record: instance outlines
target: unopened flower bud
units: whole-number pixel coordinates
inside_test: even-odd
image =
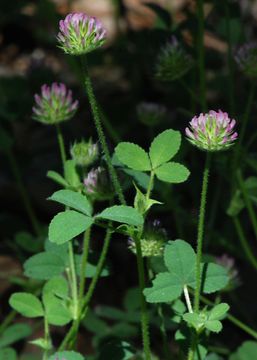
[[[32,110],[33,110],[33,118],[38,121],[45,124],[56,124],[68,120],[73,117],[78,107],[78,101],[73,101],[72,95],[72,91],[67,89],[65,85],[61,83],[60,84],[54,83],[50,86],[46,85],[46,84],[41,87],[41,95],[35,94],[35,105]]]
[[[174,35],[169,42],[162,49],[158,57],[156,67],[156,78],[162,81],[173,81],[182,77],[192,68],[193,64],[193,60],[191,56],[183,49]]]
[[[220,110],[217,112],[212,110],[205,114],[200,114],[198,117],[196,116],[192,119],[185,131],[187,138],[191,143],[199,148],[199,149],[207,151],[215,151],[226,150],[233,145],[235,140],[237,139],[238,135],[234,130],[236,123],[234,119],[230,119],[227,113]]]
[[[247,43],[241,46],[237,52],[235,56],[235,59],[241,71],[247,76],[251,78],[257,77],[257,43],[255,42],[250,42],[252,43]]]
[[[164,120],[166,113],[166,108],[163,106],[158,104],[147,102],[141,102],[137,107],[137,114],[140,121],[144,124],[148,126],[155,126],[159,124],[162,120]]]
[[[61,47],[65,53],[72,55],[80,55],[88,53],[93,51],[103,45],[106,39],[106,30],[100,20],[94,17],[89,16],[84,13],[72,13],[67,15],[65,19],[60,21],[59,26],[59,32],[57,36],[57,39]]]
[[[93,144],[91,138],[87,143],[84,139],[80,142],[75,142],[72,146],[70,150],[71,155],[73,160],[75,161],[76,165],[83,166],[83,167],[88,166],[92,164],[97,160],[99,153],[97,144]]]
[[[160,223],[157,219],[153,223],[147,226],[144,232],[143,237],[140,241],[142,253],[143,258],[144,257],[149,257],[162,256],[163,254],[165,242],[167,239],[166,230],[160,227]],[[134,253],[136,253],[136,246],[134,240],[131,238],[129,238],[129,249]]]

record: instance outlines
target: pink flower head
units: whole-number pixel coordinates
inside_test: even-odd
[[[65,19],[60,21],[59,26],[59,32],[57,38],[61,48],[63,49],[65,53],[72,55],[80,55],[88,53],[102,46],[106,39],[106,30],[100,20],[94,17],[89,16],[84,13],[72,13],[67,15]]]
[[[238,135],[234,130],[236,123],[235,119],[230,119],[227,113],[220,110],[217,112],[212,110],[205,114],[201,113],[198,117],[196,116],[192,119],[185,131],[187,138],[192,144],[196,146],[202,150],[211,151],[216,151],[225,150],[232,146]]]
[[[60,84],[54,83],[50,86],[44,84],[41,88],[41,95],[36,94],[34,98],[35,98],[35,105],[32,110],[33,110],[33,118],[36,120],[46,124],[55,124],[64,121],[69,120],[75,113],[78,107],[78,101],[73,101],[72,95],[72,91],[67,89],[65,85],[61,83]]]

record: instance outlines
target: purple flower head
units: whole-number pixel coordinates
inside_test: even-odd
[[[67,15],[65,19],[60,21],[59,26],[59,32],[57,36],[57,39],[61,47],[65,53],[72,55],[80,55],[88,53],[102,46],[106,39],[106,30],[100,20],[94,17],[89,16],[84,13],[72,13]]]
[[[78,107],[78,101],[73,101],[72,95],[72,91],[67,89],[65,85],[61,83],[60,84],[54,83],[50,86],[46,85],[46,84],[41,87],[41,95],[35,94],[35,104],[33,108],[33,118],[45,124],[55,124],[64,121],[68,120],[73,117]]]
[[[182,77],[192,68],[193,64],[193,60],[191,56],[187,53],[178,41],[176,37],[172,36],[168,43],[162,48],[160,53],[157,59],[156,70],[156,78],[162,81],[169,81],[167,82],[173,81]]]
[[[246,76],[251,77],[257,77],[257,42],[251,42],[243,45],[239,48],[235,56],[235,60],[238,65],[240,69]]]
[[[76,164],[80,166],[88,166],[95,162],[98,157],[99,152],[97,144],[93,144],[91,138],[87,143],[84,139],[80,142],[75,142],[72,146],[70,150],[71,155]]]
[[[212,110],[205,114],[201,113],[199,116],[195,116],[191,121],[185,131],[187,138],[192,144],[196,146],[202,150],[209,151],[215,151],[226,150],[235,143],[233,142],[237,139],[238,135],[234,130],[236,123],[234,119],[230,119],[227,113],[220,110],[217,112]]]

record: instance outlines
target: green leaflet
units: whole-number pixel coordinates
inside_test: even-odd
[[[70,240],[79,235],[87,229],[93,224],[93,219],[76,211],[70,210],[58,213],[52,220],[49,226],[49,240],[57,244],[62,244]]]
[[[55,192],[52,196],[47,199],[50,200],[58,202],[66,206],[74,209],[88,216],[92,216],[92,208],[91,204],[85,195],[83,195],[80,193],[70,190],[60,190],[56,192]]]
[[[10,297],[9,302],[10,306],[15,310],[21,314],[26,317],[34,318],[35,317],[40,317],[44,316],[44,311],[41,303],[37,297],[33,295],[28,293],[21,292],[19,293],[15,293]]]
[[[152,168],[154,169],[159,166],[168,161],[175,156],[178,151],[180,147],[181,141],[181,134],[177,131],[171,130],[173,129],[168,129],[160,134],[156,137],[155,138],[151,144],[149,152],[149,155],[151,160]]]
[[[149,157],[145,150],[143,149],[139,146],[133,143],[125,142],[120,142],[115,149],[115,153],[118,159],[125,165],[130,168],[134,170],[143,171],[150,171],[151,169],[151,165]]]
[[[121,223],[124,223],[133,226],[138,226],[143,225],[144,221],[143,217],[137,210],[132,207],[123,205],[117,205],[104,209],[101,213],[96,216],[96,218],[114,221]]]

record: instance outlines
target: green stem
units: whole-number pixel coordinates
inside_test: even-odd
[[[81,309],[79,318],[75,321],[73,323],[71,327],[62,342],[59,348],[59,351],[66,349],[67,345],[73,340],[77,333],[80,321],[85,316],[89,304],[95,289],[97,283],[100,277],[106,258],[109,247],[112,234],[112,231],[108,230],[107,230],[102,250],[97,264],[96,271],[92,280],[89,287],[86,295],[82,301],[80,309]]]
[[[145,288],[145,273],[143,260],[141,247],[140,238],[136,235],[134,238],[136,249],[137,263],[139,282],[140,293],[141,305],[141,322],[142,332],[143,344],[145,356],[145,360],[151,360],[150,342],[149,335],[149,321],[148,317],[147,306],[143,292]]]
[[[257,239],[257,219],[255,213],[255,211],[246,191],[244,181],[242,176],[241,171],[237,171],[237,178],[240,190],[241,190],[242,195],[251,220],[252,224],[256,239]]]
[[[207,153],[205,167],[203,177],[201,197],[200,208],[198,227],[197,242],[196,266],[196,282],[194,302],[194,311],[197,312],[199,311],[200,296],[201,286],[201,272],[202,250],[203,245],[204,227],[205,219],[206,205],[208,185],[208,181],[210,165],[210,161],[211,157],[210,153]]]
[[[25,209],[29,218],[34,231],[37,235],[40,235],[40,228],[39,223],[37,219],[29,196],[22,180],[21,174],[15,157],[11,149],[7,153],[7,155],[11,169],[15,179],[17,187]]]
[[[256,271],[257,269],[257,260],[254,255],[248,243],[247,239],[245,235],[239,219],[238,216],[232,217],[240,242],[247,257],[250,262],[255,269]]]
[[[46,317],[44,317],[44,335],[45,343],[47,344],[47,348],[44,351],[43,356],[43,360],[48,360],[48,354],[50,342],[51,341],[49,331],[49,327],[48,322]]]
[[[74,255],[73,250],[73,246],[71,240],[68,244],[69,256],[69,263],[71,274],[72,284],[72,289],[73,309],[73,316],[74,320],[78,319],[79,312],[78,293],[77,277],[75,267]]]
[[[57,122],[56,126],[57,136],[60,152],[62,163],[64,167],[66,160],[66,154],[65,149],[64,140],[61,129],[59,124]]]
[[[84,294],[86,280],[86,276],[85,275],[89,251],[89,247],[91,232],[91,227],[87,229],[84,236],[83,244],[83,248],[81,266],[80,279],[79,296],[79,300],[80,312],[81,310],[82,301]]]
[[[98,263],[96,269],[96,271],[88,289],[87,293],[83,300],[82,305],[82,311],[84,312],[90,301],[94,292],[96,285],[99,279],[103,269],[109,247],[112,234],[112,231],[108,229],[105,237],[103,246]]]
[[[150,178],[147,190],[146,197],[147,202],[150,198],[152,189],[153,189],[154,181],[154,175],[155,177],[154,171],[151,171]]]
[[[115,191],[118,196],[119,200],[121,204],[125,205],[126,203],[122,190],[117,174],[112,163],[110,152],[108,148],[104,132],[102,127],[99,109],[95,96],[91,80],[89,73],[87,60],[85,56],[83,63],[83,67],[85,79],[85,86],[92,112],[95,125],[98,135],[101,146],[105,156],[109,172]]]
[[[205,57],[204,36],[204,0],[197,0],[197,5],[198,27],[198,57],[199,75],[199,79],[200,95],[202,110],[206,111],[207,106],[206,95],[206,87],[205,66]]]

